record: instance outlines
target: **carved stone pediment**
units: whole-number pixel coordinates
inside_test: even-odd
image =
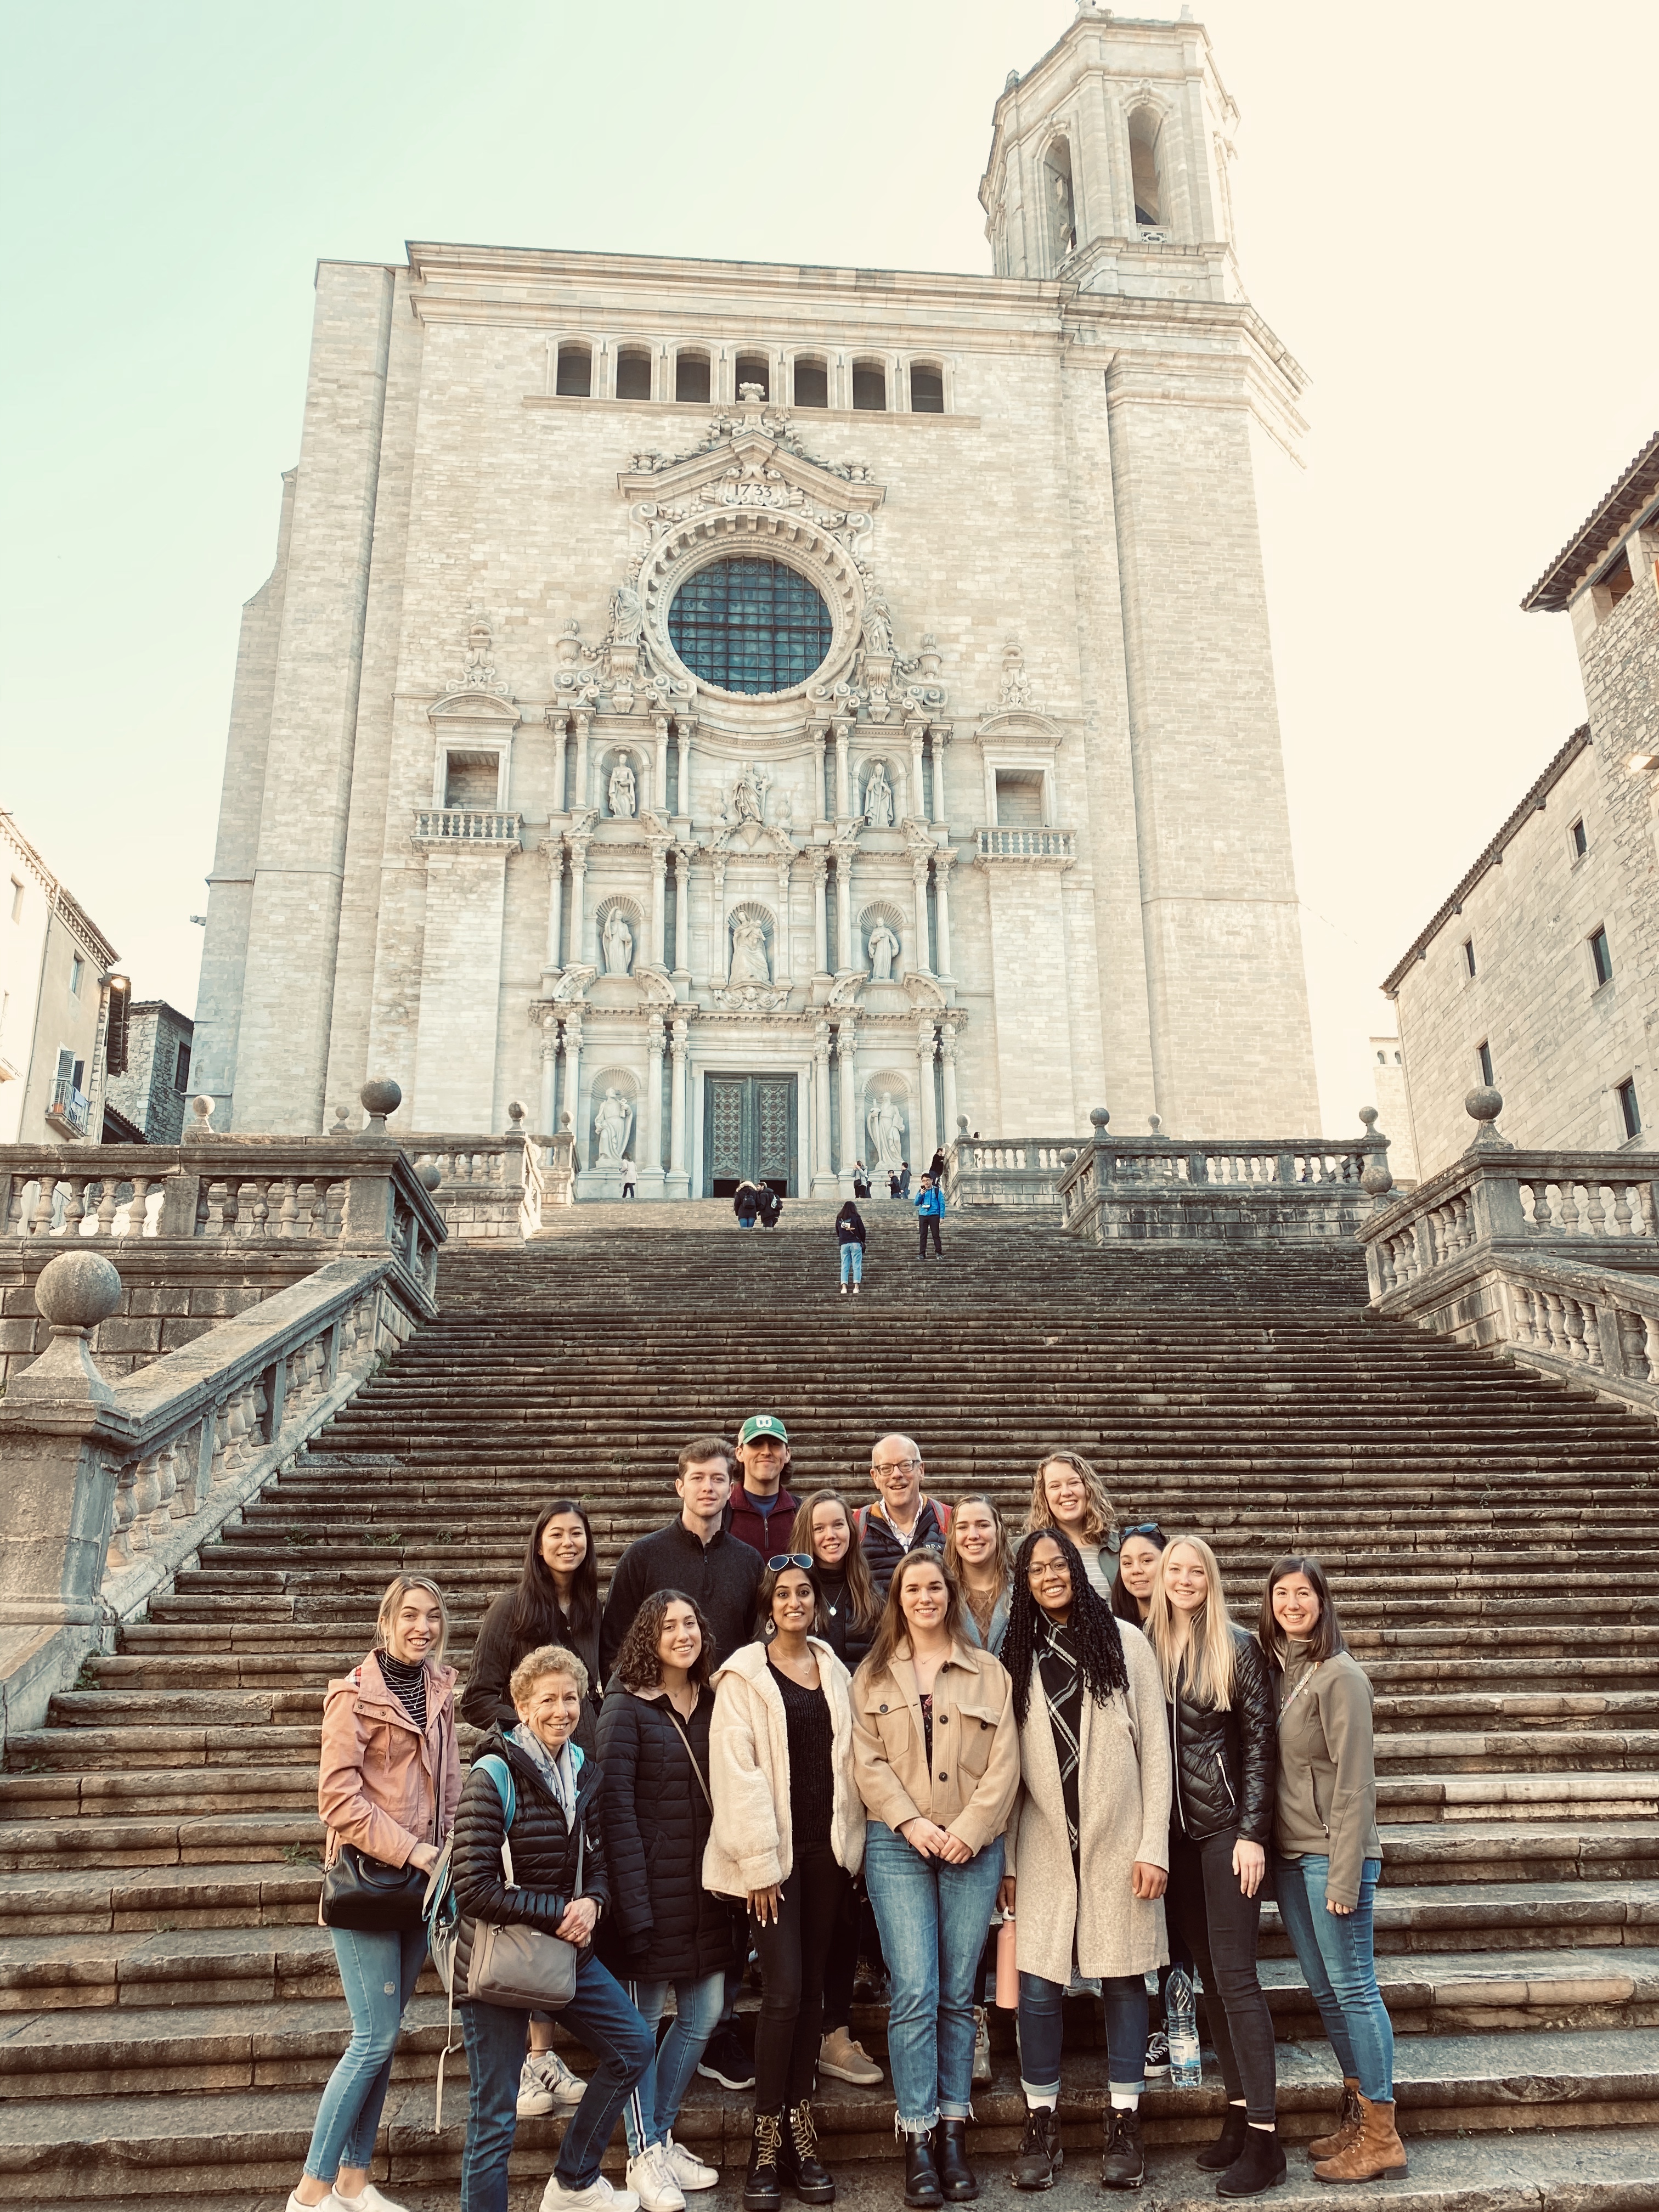
[[[898,979],[914,1006],[919,1012],[944,1009],[950,1004],[945,993],[933,975],[912,969]]]
[[[836,527],[846,527],[848,518],[862,517],[864,529],[885,494],[861,465],[830,465],[807,454],[786,410],[763,406],[715,414],[710,435],[691,453],[672,458],[653,453],[634,455],[632,465],[618,475],[618,489],[629,501],[644,501],[657,512],[636,519],[653,525],[665,519],[665,511],[695,503],[721,507],[812,508],[830,511],[839,518]]]
[[[517,705],[500,693],[470,688],[445,694],[427,708],[427,715],[434,726],[441,726],[453,738],[457,732],[469,728],[497,738],[515,729],[521,719]]]
[[[791,836],[772,824],[749,819],[730,823],[708,836],[706,851],[738,856],[771,853],[781,859],[793,860],[799,848]]]
[[[573,963],[563,970],[555,981],[547,995],[553,1003],[561,1006],[570,1006],[582,1002],[587,988],[598,972],[593,964]]]
[[[787,1007],[791,990],[788,986],[768,986],[749,983],[716,988],[712,994],[714,1005],[723,1011],[756,1013],[778,1012]]]

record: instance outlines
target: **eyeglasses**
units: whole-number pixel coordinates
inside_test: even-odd
[[[886,1462],[872,1462],[871,1468],[872,1474],[908,1474],[921,1472],[924,1463],[921,1459],[906,1458]]]
[[[792,1566],[810,1573],[814,1565],[811,1554],[782,1553],[767,1558],[766,1564],[767,1571],[777,1574]]]

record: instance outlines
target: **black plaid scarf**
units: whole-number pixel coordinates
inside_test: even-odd
[[[1062,1786],[1070,1846],[1075,1869],[1079,1862],[1080,1827],[1079,1783],[1083,1684],[1067,1625],[1045,1621],[1037,1660]]]

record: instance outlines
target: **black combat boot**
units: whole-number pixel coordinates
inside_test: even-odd
[[[1049,2189],[1064,2163],[1056,2111],[1052,2108],[1028,2108],[1024,2130],[1010,2176],[1015,2189],[1036,2191]]]
[[[742,2196],[743,2212],[779,2212],[783,2197],[781,2167],[783,2122],[782,2113],[756,2112],[754,2118],[750,2151]]]
[[[907,2133],[904,2136],[904,2203],[908,2206],[921,2209],[921,2212],[939,2212],[945,2198],[933,2157],[931,2135]]]
[[[790,2183],[798,2199],[805,2204],[823,2205],[835,2202],[836,2184],[819,2158],[811,2100],[804,2100],[785,2112],[781,2162],[782,2176]]]
[[[1146,2176],[1141,2120],[1139,2112],[1109,2107],[1103,2119],[1104,2142],[1102,2168],[1102,2186],[1113,2189],[1139,2190]]]
[[[965,2154],[965,2120],[941,2118],[934,2136],[934,2160],[945,2201],[957,2204],[973,2200],[979,2194],[979,2185]]]

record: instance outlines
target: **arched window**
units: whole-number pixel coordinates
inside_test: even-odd
[[[763,353],[741,352],[737,356],[735,377],[735,392],[739,399],[743,398],[744,386],[757,386],[762,400],[770,398],[769,360]]]
[[[580,341],[564,342],[558,346],[555,392],[561,396],[591,397],[592,377],[592,353],[591,346]]]
[[[710,365],[708,353],[698,351],[682,351],[676,358],[675,398],[679,403],[707,403],[710,398]]]
[[[937,364],[912,362],[909,371],[910,411],[944,413],[944,385],[942,370]]]
[[[1135,222],[1144,228],[1160,228],[1168,221],[1158,155],[1160,120],[1153,110],[1141,106],[1130,115],[1128,127]]]
[[[1052,141],[1043,159],[1042,179],[1051,263],[1056,266],[1076,249],[1077,240],[1072,161],[1069,142],[1063,136]]]
[[[853,404],[855,410],[885,411],[887,405],[887,383],[885,366],[878,362],[854,362],[853,372]]]
[[[648,349],[634,346],[619,347],[617,359],[616,396],[618,399],[650,399],[652,396],[652,356]]]
[[[826,362],[813,359],[798,359],[793,365],[793,402],[796,406],[825,409],[829,406],[828,370]]]

